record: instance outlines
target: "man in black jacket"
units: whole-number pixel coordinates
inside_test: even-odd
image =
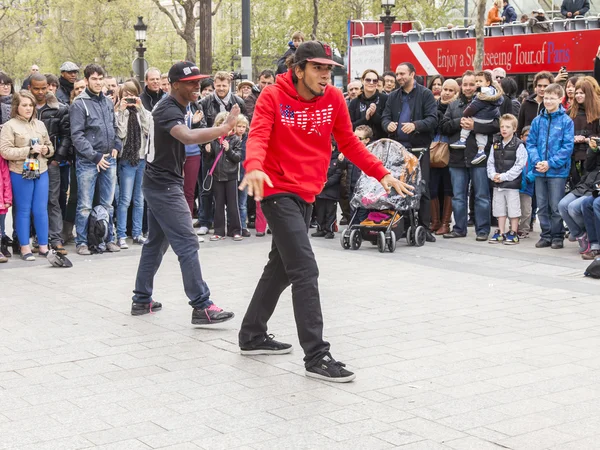
[[[474,205],[476,238],[477,241],[487,241],[490,233],[490,187],[487,175],[485,158],[481,163],[475,165],[471,163],[477,151],[476,133],[488,135],[485,153],[489,155],[493,135],[499,131],[499,122],[497,118],[491,123],[486,124],[474,122],[472,118],[463,118],[463,112],[473,99],[476,93],[475,74],[471,71],[466,71],[462,78],[461,93],[458,99],[450,104],[440,124],[441,134],[450,138],[450,142],[454,142],[458,137],[462,128],[471,130],[465,149],[451,149],[449,164],[453,190],[452,205],[455,223],[453,230],[449,233],[444,234],[444,238],[461,238],[466,236],[467,232],[468,202],[468,195],[469,181],[472,185],[475,195]]]
[[[48,93],[48,86],[46,76],[35,72],[30,78],[29,90],[36,99],[37,118],[45,124],[50,139],[56,151],[48,163],[49,189],[48,201],[49,239],[51,247],[65,256],[67,252],[63,246],[61,235],[63,228],[62,212],[59,201],[61,182],[61,173],[60,164],[68,159],[71,145],[69,110],[67,106],[60,103],[53,94]]]
[[[145,85],[141,94],[140,99],[145,109],[151,112],[158,102],[162,99],[165,94],[160,88],[161,80],[161,73],[159,69],[151,66],[145,73]]]
[[[577,16],[583,16],[589,11],[590,7],[590,0],[563,0],[561,7],[561,14],[566,18],[571,19]]]
[[[554,82],[554,76],[549,72],[545,71],[541,71],[534,76],[533,85],[535,93],[525,99],[520,109],[518,119],[517,133],[520,137],[523,128],[530,125],[533,121],[544,109],[543,98],[546,87]]]
[[[430,166],[430,158],[429,149],[438,123],[437,110],[437,104],[431,91],[415,82],[415,67],[410,63],[401,63],[396,70],[396,79],[400,88],[389,94],[382,116],[382,128],[389,133],[391,138],[399,142],[408,149],[419,148],[425,148],[420,161],[422,177],[426,184],[425,188],[422,193],[419,211],[419,223],[427,229],[427,242],[435,242],[435,238],[429,230],[431,218],[429,186]]]
[[[66,105],[70,105],[70,96],[73,89],[74,84],[78,77],[79,68],[74,62],[66,61],[61,65],[60,69],[61,75],[59,79],[59,87],[56,93],[56,98],[62,103]]]

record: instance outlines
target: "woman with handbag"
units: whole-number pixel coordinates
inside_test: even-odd
[[[26,261],[35,261],[29,244],[31,219],[32,213],[39,246],[40,256],[48,256],[48,214],[47,209],[49,189],[49,184],[47,170],[47,159],[53,155],[54,150],[44,123],[36,119],[35,99],[29,91],[21,91],[13,95],[11,114],[11,118],[2,128],[0,135],[0,155],[9,162],[10,177],[13,191],[13,206],[15,210],[15,226],[21,247],[21,258]]]
[[[430,147],[430,157],[431,161],[430,178],[431,206],[431,231],[438,235],[442,235],[449,232],[452,213],[452,185],[448,166],[449,158],[448,136],[441,135],[440,125],[436,131],[436,136]],[[438,106],[438,124],[440,123],[450,103],[456,99],[460,90],[458,84],[455,80],[449,79],[443,82],[440,97],[437,102]],[[443,211],[440,207],[440,199],[442,199],[443,205]]]

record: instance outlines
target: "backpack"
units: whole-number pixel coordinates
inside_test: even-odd
[[[106,208],[99,204],[98,206],[94,207],[89,217],[88,224],[88,248],[92,254],[99,253],[103,253],[106,249],[106,244],[108,236],[109,224],[109,214]]]

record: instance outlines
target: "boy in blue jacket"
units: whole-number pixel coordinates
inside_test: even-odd
[[[558,209],[558,203],[565,194],[565,184],[570,171],[571,157],[574,145],[574,124],[572,120],[566,113],[561,103],[565,91],[559,84],[553,83],[546,88],[543,99],[545,110],[533,120],[527,142],[527,149],[529,156],[529,161],[534,170],[539,222],[542,230],[539,241],[535,244],[537,248],[550,247],[554,249],[563,248],[564,233],[563,222]]]

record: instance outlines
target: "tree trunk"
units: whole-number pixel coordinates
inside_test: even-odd
[[[477,12],[476,16],[477,20],[476,25],[476,51],[474,63],[474,71],[481,71],[482,69],[484,58],[484,41],[485,27],[484,29],[486,14],[486,0],[478,0],[477,7]]]
[[[202,74],[211,74],[213,70],[212,69],[212,19],[211,0],[200,0],[199,11],[199,22],[200,36],[199,49],[200,47],[199,68]]]
[[[312,41],[317,39],[317,29],[319,21],[319,0],[313,0],[313,20],[311,37]]]

